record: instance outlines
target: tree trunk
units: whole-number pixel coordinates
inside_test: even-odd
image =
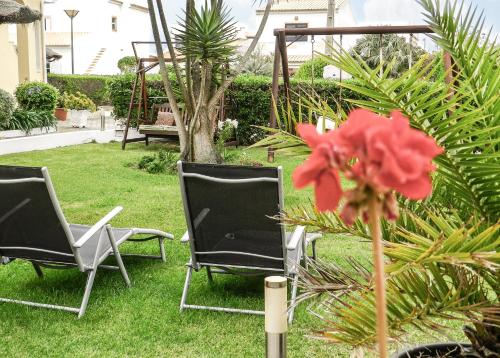
[[[199,114],[198,123],[195,127],[192,134],[193,135],[192,148],[192,160],[196,162],[209,163],[221,163],[222,159],[215,146],[211,126],[212,121],[210,118],[208,109],[205,107],[200,110]]]

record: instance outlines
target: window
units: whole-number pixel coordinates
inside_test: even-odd
[[[116,16],[112,16],[111,25],[112,31],[116,32],[117,30],[117,18]]]
[[[307,42],[308,40],[308,36],[306,35],[287,35],[286,38],[286,42]],[[308,28],[308,24],[306,23],[289,23],[285,24],[285,29],[303,29]]]
[[[52,23],[51,18],[50,16],[46,16],[44,19],[44,27],[45,31],[51,31],[52,29]]]

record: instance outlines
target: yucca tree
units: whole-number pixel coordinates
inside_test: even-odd
[[[439,58],[430,63],[424,59],[395,79],[389,79],[393,63],[381,64],[385,68],[380,76],[380,67],[372,69],[358,54],[349,54],[333,49],[329,62],[352,75],[357,81],[340,84],[364,96],[367,100],[350,100],[352,106],[365,108],[386,115],[393,109],[400,109],[410,120],[412,126],[435,138],[446,152],[435,160],[439,170],[435,176],[433,196],[424,203],[408,204],[396,224],[384,224],[388,306],[389,336],[396,340],[403,340],[409,328],[425,331],[443,330],[450,319],[468,320],[465,332],[473,345],[477,357],[497,357],[500,350],[500,221],[500,186],[498,180],[500,169],[499,139],[500,129],[500,56],[496,41],[488,34],[485,41],[481,41],[483,18],[474,8],[464,6],[457,1],[418,0],[424,11],[425,18],[434,31],[433,39],[451,55],[453,66],[452,81],[445,82],[446,73],[434,82],[428,81],[437,73]],[[368,270],[351,260],[352,270],[345,272],[334,265],[321,263],[315,266],[315,271],[303,274],[303,286],[307,298],[320,296],[318,307],[325,322],[324,336],[335,342],[347,343],[357,347],[373,347],[375,340],[375,307],[372,277]],[[311,206],[295,207],[284,214],[288,222],[305,224],[336,234],[368,238],[367,230],[360,221],[353,227],[346,227],[335,213],[320,214]],[[285,153],[299,155],[308,154],[308,149],[297,136],[284,129],[294,124],[294,118],[285,117],[282,121],[286,125],[259,144],[270,145]],[[341,122],[346,116],[342,111],[330,108],[321,99],[313,98],[308,100],[312,109]]]
[[[231,63],[235,62],[233,43],[236,39],[237,30],[229,9],[223,0],[205,0],[201,7],[196,6],[195,0],[186,0],[185,17],[179,24],[177,31],[178,48],[184,58],[184,64],[180,63],[175,51],[170,29],[167,23],[164,9],[161,0],[148,0],[148,5],[155,43],[160,66],[160,71],[168,99],[175,117],[183,159],[193,161],[214,163],[221,161],[213,142],[217,118],[217,108],[224,93],[237,75],[242,71],[242,66],[234,66],[230,74],[224,69]],[[161,32],[166,42],[188,120],[187,129],[184,124],[172,83],[167,73],[157,18],[160,20]],[[266,6],[263,17],[256,34],[249,47],[243,56],[242,62],[245,63],[252,54],[263,31],[272,5],[272,0],[266,0]]]

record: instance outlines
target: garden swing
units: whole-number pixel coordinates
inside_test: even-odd
[[[135,78],[132,89],[122,143],[122,149],[124,149],[127,143],[143,141],[148,145],[150,138],[178,139],[178,130],[171,107],[166,96],[148,96],[146,73],[160,65],[157,56],[139,57],[137,49],[137,45],[152,45],[156,43],[145,41],[135,41],[131,43],[136,61],[136,65]],[[187,127],[189,119],[187,113],[184,109],[184,103],[178,103],[184,125]],[[225,97],[222,96],[220,104],[217,109],[217,116],[224,119],[224,107]],[[129,130],[134,124],[137,128],[138,133],[143,136],[129,138]],[[185,62],[185,57],[180,54],[176,54],[177,61]],[[164,56],[166,62],[172,62],[170,55],[167,51]]]
[[[151,45],[155,42],[141,41],[135,41],[131,43],[136,61],[136,65],[135,78],[132,89],[122,143],[122,149],[125,149],[126,144],[131,142],[144,141],[148,144],[150,137],[161,138],[178,138],[178,131],[173,119],[173,115],[170,105],[167,101],[167,97],[163,96],[149,97],[146,82],[146,74],[160,64],[157,56],[139,57],[137,49],[137,45]],[[134,124],[137,126],[138,132],[144,136],[128,138],[130,126]],[[164,53],[166,63],[171,61],[169,53]],[[183,61],[183,56],[178,56],[179,61]],[[135,108],[137,110],[133,119],[133,113]],[[178,104],[182,111],[183,105],[184,104]],[[183,111],[182,118],[186,121]]]

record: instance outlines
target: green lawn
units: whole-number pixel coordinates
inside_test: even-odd
[[[119,272],[102,270],[98,272],[86,315],[79,320],[71,313],[0,303],[0,356],[27,357],[94,357],[264,357],[264,326],[263,317],[191,310],[179,314],[179,306],[189,249],[179,243],[185,227],[177,176],[164,174],[154,175],[139,171],[127,165],[150,151],[143,144],[129,145],[126,151],[121,151],[117,142],[105,145],[91,144],[0,157],[0,164],[39,166],[48,167],[68,222],[92,224],[118,204],[125,210],[111,223],[116,226],[157,228],[174,234],[176,239],[166,243],[167,263],[135,258],[124,258],[132,283],[132,288],[126,289]],[[0,296],[56,304],[79,305],[86,278],[75,270],[47,270],[44,280],[38,279],[30,264],[17,261],[0,268]],[[205,272],[194,275],[189,302],[255,309],[263,309],[262,278],[244,278],[229,276],[216,276],[214,285],[208,285]],[[312,329],[319,328],[318,323],[301,305],[296,312],[296,318],[289,332],[289,357],[349,357],[350,347],[328,344],[309,338]],[[320,258],[337,261],[349,255],[366,261],[370,254],[369,245],[352,239],[327,237],[319,242]],[[285,173],[285,201],[287,206],[308,200],[311,190],[295,191],[291,184],[290,175],[299,160],[278,158],[277,164],[283,165]],[[121,248],[122,252],[157,253],[157,242],[124,244]],[[248,151],[252,157],[265,162],[265,151]]]

